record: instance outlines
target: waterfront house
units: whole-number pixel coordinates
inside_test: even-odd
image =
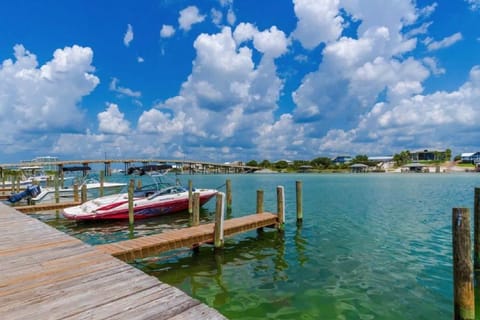
[[[333,157],[332,162],[335,164],[343,164],[352,162],[353,158],[350,156],[338,156],[334,158]]]
[[[473,153],[462,153],[461,155],[461,159],[462,163],[473,163],[475,164],[480,162],[480,152],[475,152]]]
[[[446,160],[446,151],[442,151],[430,150],[424,149],[426,150],[411,152],[410,155],[410,160],[414,162],[419,161],[442,161]]]

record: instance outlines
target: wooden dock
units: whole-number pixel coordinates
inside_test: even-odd
[[[42,203],[34,205],[16,206],[14,207],[16,210],[21,212],[30,214],[41,213],[45,211],[56,210],[74,206],[82,204],[80,203],[82,202],[68,201],[70,202],[48,203]]]
[[[99,245],[96,248],[115,257],[128,262],[154,255],[163,252],[184,247],[192,247],[198,244],[214,241],[214,223],[210,223],[182,229],[169,231],[154,235],[109,244]],[[238,218],[229,219],[224,221],[224,236],[231,236],[240,233],[265,227],[274,226],[278,225],[278,215],[270,213],[259,213]]]
[[[13,208],[0,204],[0,314],[2,319],[173,319],[226,319],[221,314],[187,295],[178,289],[165,284],[135,268],[75,238],[69,236],[37,220],[20,213]]]

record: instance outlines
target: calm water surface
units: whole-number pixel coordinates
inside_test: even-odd
[[[178,176],[184,184],[191,178],[196,187],[219,187],[223,191],[226,178],[232,180],[233,208],[228,217],[236,217],[254,213],[256,204],[256,189],[263,189],[265,194],[265,210],[276,212],[276,185],[285,186],[286,208],[286,224],[284,234],[269,229],[260,234],[255,231],[227,239],[223,253],[214,254],[209,246],[203,246],[197,254],[185,249],[137,262],[135,266],[165,282],[175,286],[218,310],[230,319],[451,319],[453,315],[451,240],[451,212],[453,207],[468,207],[473,211],[474,188],[480,185],[480,177],[476,174],[352,174],[253,175],[213,175]],[[125,222],[91,223],[70,222],[51,213],[38,217],[48,223],[91,244],[111,242],[187,226],[189,222],[188,212],[139,222],[132,231]],[[304,221],[300,227],[296,227],[295,183],[298,179],[303,182],[303,197]],[[201,211],[201,222],[211,222],[214,217],[214,201],[210,201]],[[128,179],[118,176],[113,179]]]

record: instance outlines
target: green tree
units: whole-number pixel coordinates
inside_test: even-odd
[[[314,167],[316,167],[322,169],[330,167],[333,163],[331,159],[327,157],[319,157],[310,161],[310,164]]]
[[[410,152],[407,149],[406,151],[402,151],[398,154],[393,155],[393,159],[397,166],[401,166],[410,162],[411,156]]]
[[[280,169],[284,169],[288,168],[288,162],[283,160],[281,160],[275,163],[275,168]]]
[[[264,168],[270,168],[271,166],[271,164],[269,160],[263,160],[260,164],[261,167]]]
[[[357,155],[352,161],[352,163],[358,163],[367,164],[368,166],[369,159],[368,161],[368,156],[366,155]]]
[[[258,166],[258,164],[256,160],[251,160],[247,162],[246,165],[249,166],[256,166],[254,167]]]
[[[446,159],[444,160],[449,161],[450,161],[452,156],[452,152],[450,148],[449,150],[448,147],[445,151],[445,155]]]

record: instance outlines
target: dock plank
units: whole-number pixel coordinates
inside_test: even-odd
[[[19,212],[13,208],[0,203],[0,314],[2,319],[163,319],[226,319],[220,313],[190,297],[178,289],[162,283],[157,279],[95,248],[69,236],[33,218]],[[135,250],[129,245],[117,245],[115,250]],[[136,245],[146,245],[143,239],[134,243]]]

